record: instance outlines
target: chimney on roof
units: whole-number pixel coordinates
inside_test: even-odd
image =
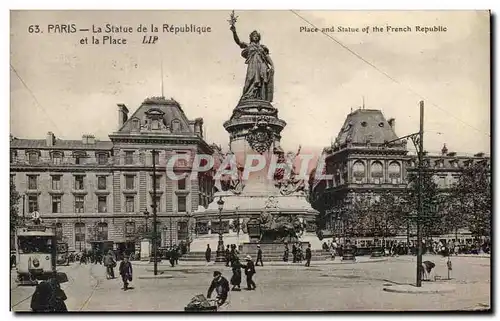
[[[117,104],[118,106],[118,127],[121,128],[128,119],[128,115],[129,111],[127,108],[124,104]]]
[[[84,135],[83,134],[82,139],[83,144],[93,144],[91,145],[95,144],[95,136],[93,135]]]
[[[394,132],[395,132],[395,118],[390,118],[388,121],[389,126],[391,127]]]
[[[194,122],[194,131],[196,135],[202,138],[203,138],[203,118],[196,118]]]
[[[47,135],[46,139],[46,143],[47,147],[51,147],[54,146],[55,140],[55,134],[54,136],[53,132],[48,132]]]

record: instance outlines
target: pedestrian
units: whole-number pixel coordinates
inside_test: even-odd
[[[64,290],[61,289],[59,281],[55,278],[51,278],[49,281],[49,285],[51,286],[51,292],[50,305],[51,311],[56,312],[68,312],[65,302],[64,302],[67,298],[66,294],[65,294]]]
[[[232,260],[231,256],[231,252],[230,247],[228,244],[225,251],[225,256],[226,264],[227,268],[229,266]]]
[[[16,262],[16,256],[15,254],[11,254],[10,259],[10,268],[11,270],[14,266],[15,268]]]
[[[213,279],[207,293],[207,298],[210,298],[214,290],[216,291],[217,295],[217,305],[220,306],[225,303],[227,299],[229,291],[229,283],[226,278],[223,277],[220,271],[214,271],[213,275]]]
[[[51,312],[50,300],[52,295],[52,288],[48,282],[43,281],[37,285],[33,294],[31,298],[31,302],[30,307],[33,312]]]
[[[306,258],[306,262],[305,266],[308,267],[310,267],[310,263],[312,256],[311,245],[310,243],[306,249],[306,255],[305,253]]]
[[[260,265],[263,266],[262,253],[262,251],[260,245],[257,245],[258,250],[257,251],[257,258],[255,264],[256,267],[260,261]]]
[[[241,286],[241,269],[245,267],[241,265],[241,264],[238,257],[235,257],[232,261],[232,272],[233,274],[231,278],[232,291],[241,291],[240,284]]]
[[[174,244],[174,249],[175,255],[174,257],[175,261],[175,265],[178,265],[178,261],[180,256],[180,249],[178,245]]]
[[[104,258],[104,266],[106,267],[106,271],[107,275],[106,274],[107,279],[113,279],[115,278],[114,273],[114,269],[116,266],[116,262],[113,255],[111,250],[109,250],[107,255]]]
[[[128,288],[128,282],[132,282],[132,265],[129,261],[127,256],[124,256],[123,259],[120,264],[119,269],[120,274],[122,278],[123,284],[123,289],[125,292]]]
[[[283,260],[284,262],[288,262],[289,253],[289,249],[287,244],[285,242],[285,247],[284,251]]]
[[[300,263],[302,263],[303,255],[302,248],[300,243],[298,243],[297,246],[296,254],[297,258],[297,262]]]
[[[297,249],[296,244],[293,244],[292,247],[292,251],[293,263],[296,263],[297,261]]]
[[[176,258],[176,252],[175,247],[171,247],[169,251],[169,261],[171,265],[171,267],[173,267],[175,266]]]
[[[255,290],[256,288],[255,282],[252,279],[254,274],[256,273],[254,264],[252,260],[250,255],[247,255],[246,258],[246,262],[245,272],[247,284],[247,286],[246,290]]]
[[[207,248],[205,252],[205,254],[206,262],[210,262],[211,260],[211,249],[209,244],[207,244]]]

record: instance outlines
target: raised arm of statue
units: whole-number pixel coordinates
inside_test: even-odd
[[[230,30],[231,30],[233,34],[233,38],[236,44],[242,49],[247,47],[248,46],[245,42],[241,42],[237,34],[236,29],[234,25],[231,25]]]

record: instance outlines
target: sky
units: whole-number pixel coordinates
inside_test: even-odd
[[[249,33],[255,29],[259,31],[275,65],[275,91],[273,104],[287,125],[282,134],[282,145],[285,150],[296,150],[300,144],[303,149],[319,151],[330,144],[338,134],[348,113],[364,104],[367,109],[380,109],[387,118],[396,118],[396,134],[401,136],[417,132],[419,124],[419,100],[425,100],[425,149],[433,153],[440,151],[445,142],[449,150],[464,155],[490,151],[490,34],[489,13],[485,11],[297,11],[237,11],[238,20],[236,26],[240,39],[247,42]],[[43,139],[50,130],[60,139],[80,139],[83,134],[92,134],[101,140],[109,140],[108,135],[118,129],[117,103],[125,103],[132,114],[146,97],[161,95],[162,68],[164,96],[176,98],[189,118],[203,117],[207,142],[227,146],[229,138],[222,125],[229,118],[241,95],[246,69],[240,48],[233,41],[228,22],[230,11],[157,11],[12,11],[10,37],[11,79],[10,116],[11,134],[19,138]],[[117,35],[128,39],[127,45],[81,45],[80,38],[93,35],[88,31],[69,34],[48,34],[47,24],[75,23],[78,28],[101,27],[108,23],[133,27],[134,33]],[[201,34],[146,33],[160,37],[157,44],[140,44],[143,36],[135,30],[139,24],[160,26],[164,24],[210,26],[212,32]],[[369,33],[301,33],[300,28],[308,25],[303,18],[319,28],[337,26],[357,28],[370,27]],[[372,26],[387,26],[410,27],[413,31],[401,33],[373,32]],[[435,26],[446,26],[447,32],[419,33],[414,26]],[[40,34],[29,34],[28,27],[37,24],[44,32]],[[333,39],[337,40],[353,52],[347,50]]]

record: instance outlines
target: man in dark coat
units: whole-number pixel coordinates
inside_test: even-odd
[[[180,247],[178,245],[174,244],[174,255],[175,265],[178,265],[178,261],[181,253],[180,252]]]
[[[257,245],[258,250],[257,251],[257,258],[255,264],[256,267],[260,261],[261,266],[263,266],[262,253],[262,251],[260,245]]]
[[[125,292],[128,288],[128,282],[133,280],[132,279],[132,266],[127,256],[124,256],[123,259],[120,264],[119,269],[120,274],[124,285],[123,289]]]
[[[312,257],[311,245],[309,244],[306,250],[306,255],[305,253],[306,258],[306,262],[305,266],[308,267],[310,266],[310,262]]]
[[[207,244],[207,248],[205,254],[206,262],[210,262],[211,258],[211,249],[209,244]]]
[[[31,308],[33,312],[51,312],[52,309],[50,304],[52,295],[52,288],[48,282],[43,281],[37,285],[31,299]]]
[[[245,268],[245,272],[247,284],[247,290],[255,290],[256,288],[255,282],[252,279],[253,275],[256,273],[254,264],[250,256],[248,254],[246,258],[247,263]]]
[[[51,286],[51,290],[52,294],[51,296],[50,303],[51,311],[56,312],[68,312],[65,302],[64,302],[67,298],[66,294],[65,294],[64,290],[61,289],[59,281],[55,278],[51,278],[49,281],[49,285]]]
[[[295,244],[293,244],[292,247],[292,253],[293,259],[293,263],[296,263],[297,261],[297,248]]]
[[[229,282],[222,276],[221,272],[217,271],[216,270],[213,274],[213,279],[207,293],[207,298],[210,298],[214,290],[216,290],[217,296],[217,302],[218,306],[222,305],[227,299],[229,291]]]
[[[228,244],[225,251],[225,254],[226,266],[229,266],[231,261],[232,261],[231,254],[230,246]]]

